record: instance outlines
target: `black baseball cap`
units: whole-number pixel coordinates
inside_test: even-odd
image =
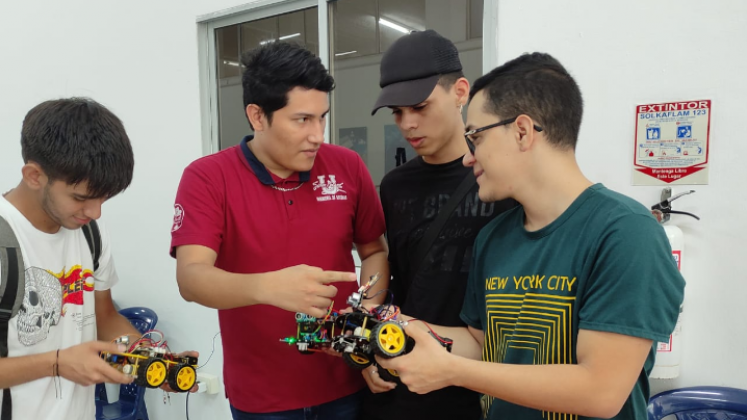
[[[383,55],[380,68],[380,85],[382,89],[372,111],[373,116],[379,108],[391,106],[414,106],[424,101],[433,91],[440,77],[445,74],[461,71],[462,67],[456,47],[451,41],[432,30],[414,32],[397,39]]]

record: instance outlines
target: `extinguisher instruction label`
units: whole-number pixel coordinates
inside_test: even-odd
[[[633,169],[633,185],[702,184],[708,184],[711,104],[711,100],[693,100],[689,101],[640,105],[636,106],[636,121]]]
[[[682,330],[684,303],[680,307],[676,322],[672,332],[666,341],[656,343],[656,355],[655,364],[650,374],[650,378],[657,379],[670,379],[678,377],[679,375],[683,349]],[[682,230],[674,226],[663,226],[671,247],[672,255],[678,270],[682,270],[684,250],[684,242]]]
[[[657,345],[657,353],[663,353],[672,352],[673,336],[678,336],[681,330],[681,313],[678,317],[674,332],[670,334],[668,342],[659,342]],[[682,250],[672,250],[672,254],[677,266],[678,270],[682,271],[681,270]]]
[[[681,330],[681,312],[677,320],[675,328],[672,334],[671,333],[668,342],[661,342],[657,343],[657,353],[669,353],[673,351],[673,337],[679,337]]]
[[[679,270],[681,271],[681,250],[673,250],[672,253],[678,269]]]
[[[670,335],[669,340],[668,342],[659,342],[657,346],[657,352],[671,352],[672,350],[672,335]]]

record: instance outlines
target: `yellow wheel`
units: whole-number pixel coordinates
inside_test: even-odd
[[[375,346],[376,350],[382,355],[388,357],[394,357],[403,353],[405,349],[406,337],[404,331],[399,323],[391,321],[387,321],[380,324],[375,327],[372,334],[374,338]]]
[[[137,372],[138,376],[136,382],[137,385],[143,386],[151,388],[156,388],[162,385],[165,381],[167,377],[167,370],[166,365],[162,360],[156,359],[151,359],[140,365]]]
[[[372,364],[371,359],[362,354],[350,353],[343,353],[343,360],[351,367],[355,369],[360,370],[364,369]]]
[[[176,392],[185,392],[190,390],[194,385],[196,381],[196,372],[193,366],[187,365],[176,365],[171,368],[168,375],[168,383],[172,390]]]

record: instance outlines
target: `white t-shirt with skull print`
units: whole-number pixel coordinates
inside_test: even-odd
[[[0,195],[0,214],[11,226],[21,246],[25,265],[25,283],[24,302],[17,315],[10,320],[8,328],[8,357],[15,357],[54,351],[96,339],[96,324],[94,290],[106,290],[112,287],[118,280],[110,251],[108,233],[100,221],[102,248],[98,270],[94,274],[92,257],[82,230],[70,230],[62,228],[56,234],[48,234],[38,230],[11,204]],[[46,377],[11,388],[13,415],[14,420],[30,419],[39,420],[93,420],[95,416],[94,386],[84,387],[62,378]]]

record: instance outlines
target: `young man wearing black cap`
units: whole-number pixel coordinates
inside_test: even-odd
[[[393,302],[401,308],[403,314],[440,325],[465,326],[459,315],[464,297],[473,242],[479,230],[497,215],[515,205],[513,200],[485,204],[479,200],[472,170],[462,165],[462,158],[469,151],[463,139],[465,129],[461,111],[468,98],[470,86],[463,74],[458,52],[453,43],[432,30],[404,35],[388,49],[382,58],[380,84],[382,90],[372,113],[383,107],[389,107],[402,134],[419,156],[391,171],[383,179],[380,188],[386,223]],[[376,366],[371,366],[362,373],[372,393],[366,396],[362,412],[362,419],[408,419],[417,418],[440,419],[477,419],[480,415],[479,394],[462,388],[452,387],[425,395],[413,394],[405,386],[383,381],[379,376]]]

